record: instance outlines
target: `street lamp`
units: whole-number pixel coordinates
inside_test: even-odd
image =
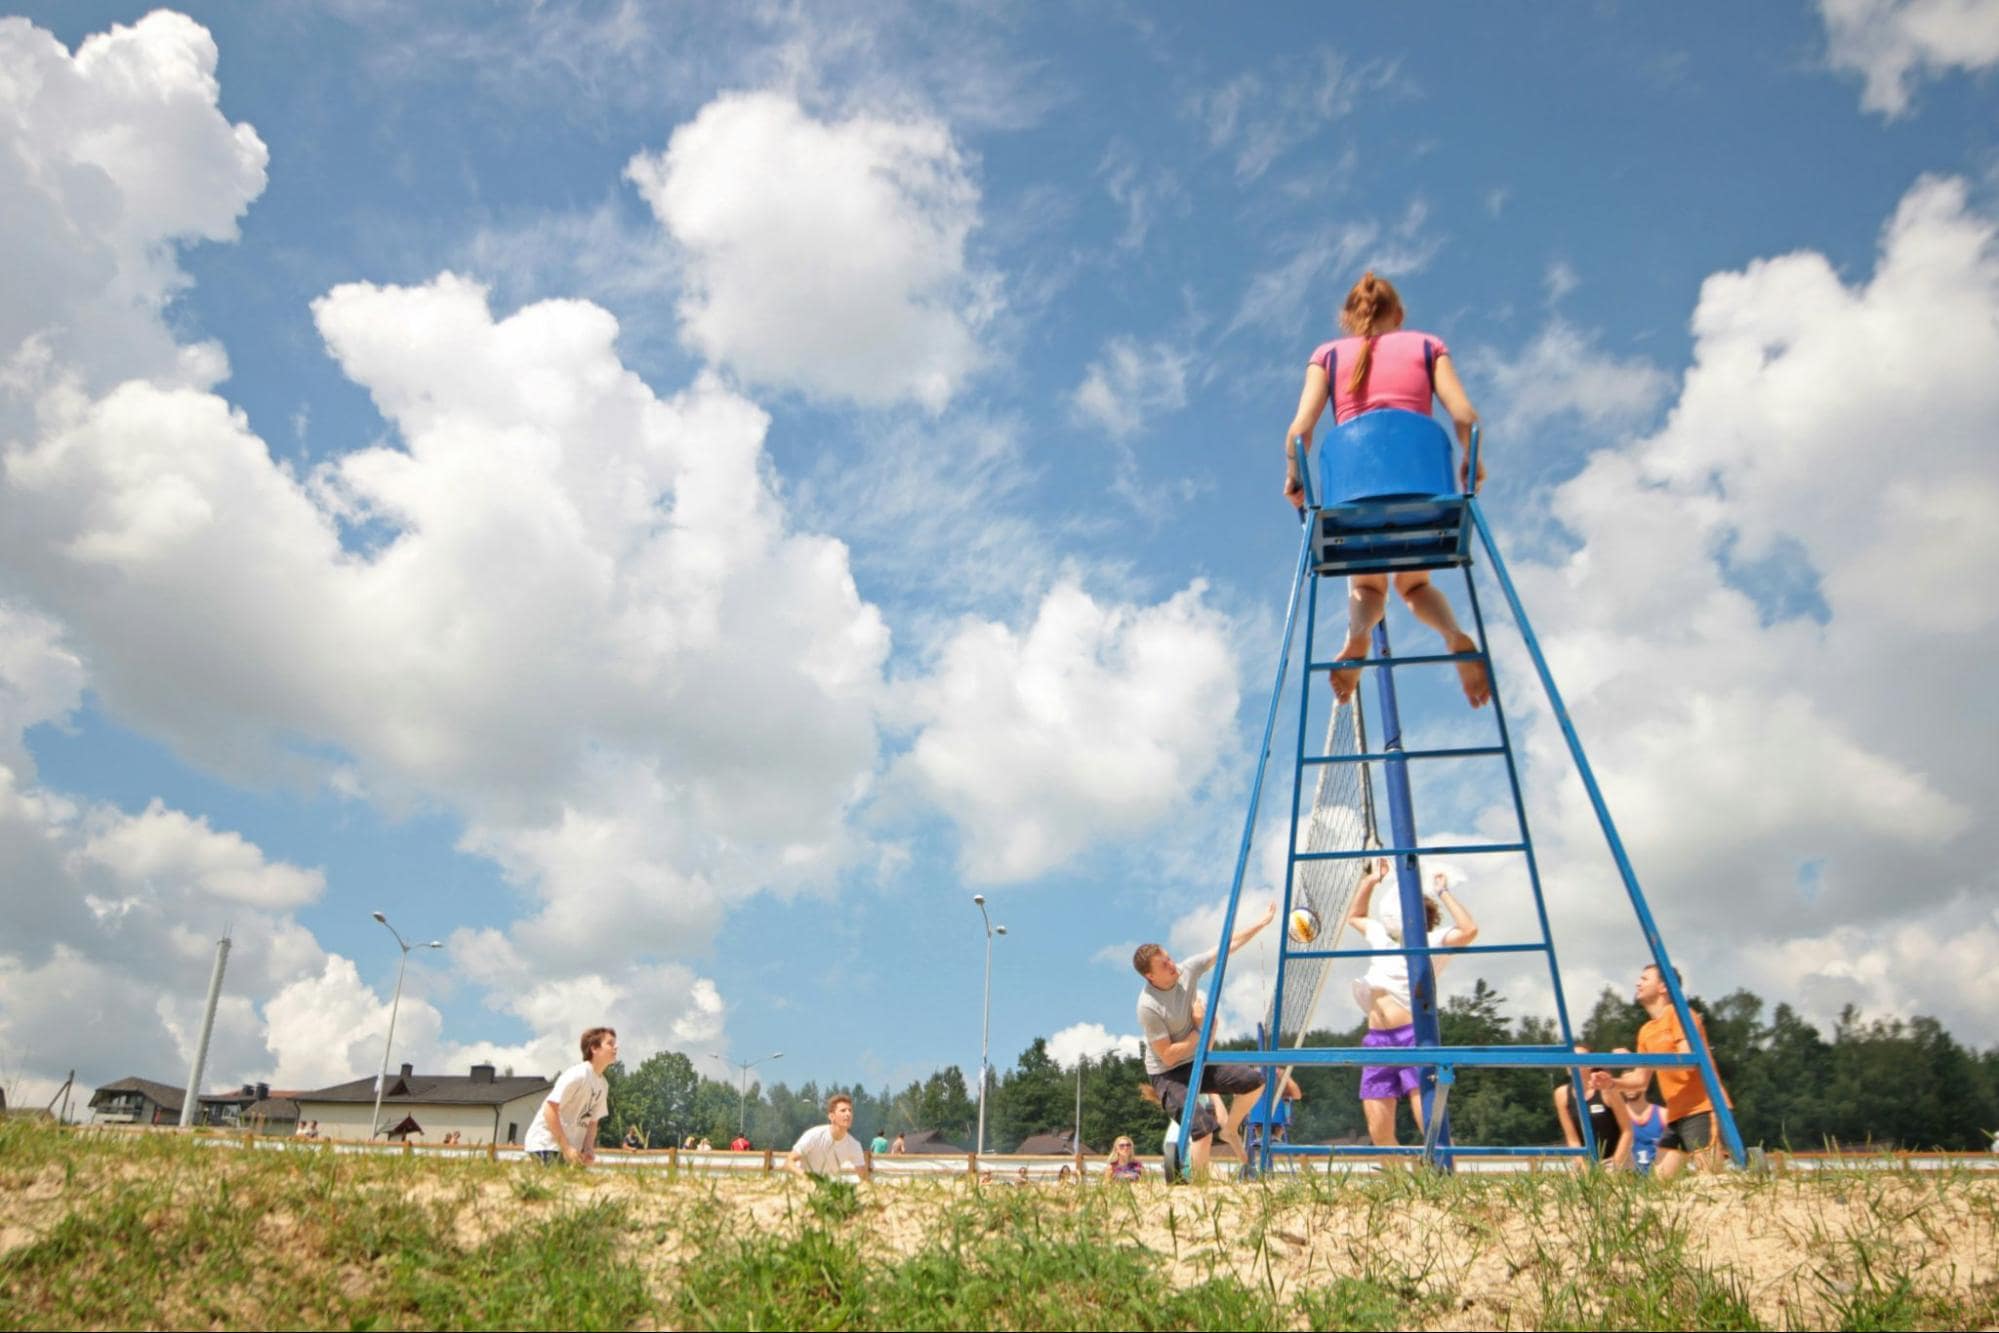
[[[378,1076],[370,1136],[371,1140],[380,1130],[380,1110],[391,1053],[402,985],[409,954],[412,949],[423,947],[440,949],[444,947],[441,941],[432,941],[425,943],[413,943],[405,941],[390,923],[382,911],[374,911],[371,916],[386,927],[395,938],[401,951],[401,958],[381,1071]]]
[[[1007,928],[993,925],[986,911],[983,894],[974,894],[973,901],[980,911],[986,934],[986,949],[981,1058],[981,1083],[979,1095],[977,1142],[976,1153],[983,1156],[986,1119],[986,1096],[989,1077],[989,1045],[992,945],[995,935],[1004,936]]]
[[[783,1052],[779,1051],[749,1062],[730,1061],[716,1053],[710,1052],[710,1057],[727,1066],[736,1067],[739,1071],[739,1137],[746,1137],[746,1117],[747,1075],[750,1069],[764,1062],[783,1058]]]

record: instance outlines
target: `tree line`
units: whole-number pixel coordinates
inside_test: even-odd
[[[1985,1150],[1999,1131],[1999,1045],[1979,1053],[1960,1044],[1933,1018],[1867,1020],[1849,1006],[1827,1036],[1782,1002],[1766,1015],[1764,1000],[1745,989],[1713,1002],[1689,997],[1705,1024],[1719,1072],[1732,1097],[1745,1144],[1810,1151],[1834,1144],[1847,1147]],[[722,1147],[742,1128],[756,1148],[786,1149],[807,1128],[824,1120],[824,1099],[837,1091],[854,1098],[855,1130],[863,1139],[927,1130],[962,1148],[974,1144],[977,1096],[962,1068],[950,1065],[898,1091],[836,1084],[753,1084],[746,1090],[700,1074],[687,1054],[662,1050],[634,1067],[610,1066],[611,1112],[600,1131],[603,1144],[619,1143],[630,1126],[659,1148],[695,1136]],[[1091,1152],[1102,1152],[1122,1133],[1154,1152],[1168,1119],[1139,1092],[1146,1079],[1137,1050],[1109,1054],[1064,1070],[1037,1037],[1009,1069],[997,1071],[987,1094],[987,1150],[1009,1153],[1031,1134],[1072,1131],[1080,1090],[1082,1140]],[[1449,1103],[1453,1135],[1460,1142],[1526,1146],[1561,1142],[1550,1101],[1559,1070],[1461,1069]],[[1447,1045],[1552,1044],[1559,1038],[1552,1020],[1507,1017],[1503,996],[1481,979],[1470,992],[1449,997],[1440,1015],[1441,1039]],[[1354,1069],[1298,1069],[1302,1097],[1294,1109],[1292,1142],[1363,1142],[1365,1131]],[[1598,1052],[1632,1047],[1645,1015],[1633,1002],[1606,988],[1578,1029],[1578,1038]],[[1365,1027],[1313,1032],[1309,1045],[1358,1045]],[[1250,1049],[1247,1039],[1219,1043],[1225,1049]]]

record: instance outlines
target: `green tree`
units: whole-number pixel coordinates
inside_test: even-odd
[[[987,1121],[987,1148],[992,1151],[1010,1152],[1029,1135],[1072,1128],[1075,1117],[1075,1076],[1062,1070],[1048,1053],[1045,1039],[1037,1037],[1019,1057],[1016,1067],[1001,1078],[989,1097]]]
[[[968,1142],[975,1128],[976,1106],[970,1095],[963,1072],[957,1065],[950,1065],[934,1073],[923,1083],[917,1109],[919,1128],[936,1130],[954,1142]]]
[[[662,1147],[675,1145],[692,1124],[695,1094],[700,1081],[689,1057],[673,1051],[655,1052],[627,1075],[620,1061],[605,1071],[611,1090],[610,1112],[600,1131],[601,1144],[621,1143],[626,1127],[637,1126],[649,1146]]]
[[[1644,1009],[1627,996],[1606,986],[1600,993],[1590,1013],[1577,1032],[1577,1039],[1594,1051],[1608,1051],[1635,1048],[1637,1031],[1648,1018]]]

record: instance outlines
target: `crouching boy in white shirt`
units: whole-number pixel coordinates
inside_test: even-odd
[[[864,1181],[871,1179],[867,1155],[859,1142],[850,1132],[853,1119],[852,1098],[843,1093],[835,1093],[827,1099],[828,1123],[808,1129],[798,1140],[787,1157],[787,1169],[794,1173],[838,1178],[844,1169],[851,1169]]]

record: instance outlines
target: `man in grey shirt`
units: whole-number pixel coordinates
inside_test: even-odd
[[[1200,977],[1215,964],[1217,952],[1210,949],[1177,965],[1161,944],[1146,943],[1134,952],[1134,967],[1146,982],[1137,1002],[1137,1015],[1145,1046],[1143,1054],[1148,1077],[1169,1117],[1180,1119],[1188,1099],[1192,1058],[1200,1036],[1202,1004],[1194,988]],[[1262,1075],[1252,1067],[1232,1065],[1204,1066],[1201,1091],[1235,1094],[1224,1124],[1209,1107],[1206,1095],[1196,1098],[1191,1123],[1190,1168],[1195,1175],[1205,1174],[1213,1138],[1218,1132],[1240,1152],[1239,1127],[1262,1088]],[[1235,935],[1228,943],[1231,957],[1276,917],[1274,901],[1257,921]]]

